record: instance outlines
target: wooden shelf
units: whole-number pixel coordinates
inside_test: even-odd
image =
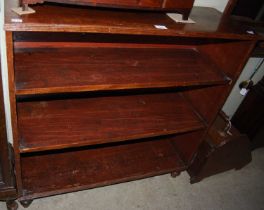
[[[51,195],[85,189],[133,180],[146,177],[173,172],[180,172],[186,168],[171,143],[169,138],[165,139],[156,139],[149,141],[139,143],[119,144],[115,146],[110,146],[88,149],[82,149],[37,155],[21,156],[22,180],[24,192],[23,199],[27,199]],[[52,179],[47,179],[47,177],[52,177]]]
[[[144,88],[173,87],[199,85],[223,84],[227,82],[225,75],[210,61],[193,47],[189,46],[167,45],[153,45],[129,44],[103,44],[99,45],[86,43],[70,43],[66,44],[60,43],[61,48],[51,47],[57,44],[42,43],[42,47],[38,48],[30,48],[24,51],[20,51],[15,54],[16,94],[20,96],[24,95],[88,91],[107,90],[114,90]]]
[[[17,107],[20,136],[20,150],[22,153],[27,152],[39,151],[89,145],[136,139],[179,133],[205,128],[204,125],[199,117],[195,114],[190,106],[179,94],[173,93],[163,93],[161,94],[151,94],[123,96],[111,96],[76,99],[26,102],[20,102]]]
[[[231,39],[252,40],[256,39],[256,35],[251,35],[246,33],[250,28],[234,20],[223,18],[222,13],[213,8],[203,7],[193,7],[190,16],[196,23],[195,24],[183,23],[177,23],[163,12],[146,12],[109,9],[97,9],[86,7],[80,7],[60,5],[54,5],[48,4],[32,6],[36,12],[36,13],[32,15],[20,16],[12,11],[11,8],[16,8],[20,4],[20,0],[8,0],[5,5],[5,30],[10,31],[34,31],[73,32],[96,33],[116,34],[155,35],[163,36],[203,37]],[[156,24],[166,26],[167,30],[160,30],[155,27]],[[22,20],[20,22],[11,22],[16,19]]]
[[[175,175],[182,170],[188,170],[193,181],[196,171],[201,171],[208,158],[200,146],[206,139],[206,135],[237,79],[252,50],[260,39],[258,35],[247,34],[250,28],[233,19],[223,16],[219,11],[209,8],[194,7],[189,17],[194,20],[194,24],[176,22],[165,13],[92,8],[81,6],[48,3],[31,5],[37,13],[21,16],[12,11],[21,2],[17,0],[7,0],[5,4],[5,30],[11,116],[13,137],[15,176],[17,199],[28,205],[35,198],[97,187],[171,172]],[[163,31],[157,25],[165,26]]]

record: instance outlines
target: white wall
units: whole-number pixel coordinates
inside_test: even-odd
[[[4,10],[3,12],[4,4],[4,0],[0,0],[0,46],[1,52],[0,50],[1,56],[1,68],[2,72],[3,90],[4,100],[6,116],[6,117],[7,137],[10,143],[12,143],[13,136],[12,136],[10,110],[9,98],[8,85],[7,67],[6,54],[5,37],[5,33],[3,28],[4,22]]]
[[[243,81],[248,80],[253,72],[260,62],[261,60],[261,58],[250,58],[248,62],[236,83],[227,100],[223,107],[223,110],[231,119],[234,114],[239,106],[241,104],[245,97],[240,94],[239,84]],[[255,85],[264,75],[264,65],[262,65],[258,71],[252,79]]]
[[[215,8],[222,12],[223,12],[224,9],[228,1],[229,0],[195,0],[195,1],[194,5],[196,6],[200,6],[211,7]]]

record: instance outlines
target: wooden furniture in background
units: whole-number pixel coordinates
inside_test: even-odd
[[[3,200],[7,201],[7,205],[12,209],[13,208],[17,208],[17,203],[13,202],[16,198],[17,193],[16,191],[14,179],[13,167],[12,148],[8,143],[7,138],[5,116],[4,105],[3,96],[2,81],[1,66],[1,62],[0,64],[0,200]]]
[[[252,149],[253,149],[264,146],[263,132],[264,128],[264,108],[263,110],[264,102],[264,78],[262,78],[262,80],[252,87],[247,95],[237,110],[232,119],[232,122],[237,129],[242,133],[246,134],[250,139],[251,141],[251,145]],[[257,136],[260,135],[262,136]]]
[[[232,20],[222,23],[222,16],[217,10],[206,8],[193,8],[191,15],[196,24],[177,24],[165,14],[159,13],[113,10],[100,10],[81,7],[49,4],[33,6],[37,13],[21,17],[12,12],[10,8],[17,7],[18,1],[7,1],[5,24],[7,43],[9,83],[14,146],[17,190],[17,198],[24,206],[28,206],[34,198],[42,197],[91,188],[168,173],[174,176],[191,167],[195,167],[197,155],[209,129],[214,121],[256,43],[258,37],[246,33],[247,29]],[[168,29],[160,30],[154,25],[164,25]],[[12,23],[13,19],[21,19],[21,23]]]
[[[226,16],[237,16],[249,21],[262,22],[264,21],[264,2],[261,0],[229,0],[225,9],[224,14]]]
[[[125,9],[144,10],[154,11],[169,12],[178,12],[182,14],[184,20],[188,20],[189,15],[193,6],[194,0],[21,0],[22,5],[25,9],[29,6],[28,5],[46,2],[50,2],[70,4],[81,5],[86,5],[98,7],[113,8]]]
[[[191,177],[191,182],[194,183],[200,181],[205,178],[231,169],[239,169],[243,167],[248,164],[252,160],[250,147],[250,142],[248,138],[245,134],[241,134],[234,126],[230,126],[229,122],[223,114],[224,113],[220,113],[217,117],[215,121],[209,130],[205,141],[200,145],[199,152],[197,153],[193,163],[188,169],[188,171]]]

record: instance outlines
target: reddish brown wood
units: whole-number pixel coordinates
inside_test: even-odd
[[[67,4],[84,5],[100,7],[108,7],[113,8],[130,9],[147,10],[162,11],[179,12],[183,14],[183,19],[188,20],[188,18],[194,2],[194,0],[21,0],[21,3],[24,5],[40,3],[46,2],[65,3]]]
[[[242,25],[232,20],[224,22],[224,24],[220,24],[222,20],[221,13],[214,9],[210,8],[204,8],[194,7],[191,13],[190,17],[196,20],[196,24],[187,24],[177,23],[163,13],[156,13],[148,12],[148,13],[132,11],[102,10],[96,10],[87,8],[79,7],[72,8],[63,6],[45,5],[33,6],[37,13],[24,16],[17,15],[9,9],[18,6],[18,0],[10,0],[6,2],[5,17],[5,29],[13,31],[30,31],[77,32],[100,33],[115,34],[156,35],[164,36],[185,37],[202,37],[234,39],[256,39],[256,36],[253,36],[246,33],[248,27]],[[153,26],[158,24],[164,25],[169,29],[165,30],[159,30]],[[12,23],[11,19],[21,19],[22,23]]]
[[[216,84],[223,84],[227,82],[226,78],[215,65],[193,48],[186,46],[160,45],[147,48],[143,44],[134,46],[123,44],[106,45],[98,43],[98,47],[90,46],[89,42],[80,48],[65,47],[48,49],[47,43],[45,48],[29,48],[15,54],[16,94],[21,95],[40,94],[66,92],[75,92],[86,91],[127,89],[188,86]],[[39,62],[31,62],[36,60]],[[80,45],[83,43],[76,43]]]
[[[69,147],[85,145],[90,145],[150,137],[184,132],[204,128],[203,124],[179,95],[175,94],[165,94],[118,96],[113,97],[111,96],[82,99],[77,99],[31,102],[23,102],[18,104],[18,121],[20,132],[20,152],[28,152]]]
[[[44,154],[28,155],[22,157],[23,185],[25,195],[23,199],[39,197],[77,190],[92,188],[98,186],[102,186],[131,180],[177,171],[183,171],[185,167],[170,142],[170,138],[166,139],[161,138],[139,143],[119,144],[119,145],[94,148],[79,149],[62,152],[57,152]]]
[[[226,99],[239,75],[243,69],[256,43],[249,41],[248,42],[232,41],[234,42],[214,43],[206,45],[199,45],[199,50],[201,51],[212,61],[232,80],[228,85],[209,87],[187,91],[184,94],[195,108],[203,117],[209,125],[214,121],[217,114],[223,106]],[[235,49],[241,53],[234,54],[234,49]]]
[[[166,173],[177,172],[193,166],[198,172],[203,166],[196,157],[206,157],[207,153],[200,149],[210,126],[224,102],[256,42],[261,37],[246,34],[248,27],[235,21],[222,18],[221,14],[214,9],[196,8],[192,10],[191,17],[196,20],[196,24],[182,24],[176,23],[163,13],[90,9],[83,7],[44,4],[34,6],[36,14],[19,17],[9,9],[16,5],[18,1],[10,0],[7,4],[5,29],[12,32],[7,33],[9,76],[11,106],[19,200],[23,201],[39,197],[79,190]],[[90,84],[92,74],[96,87],[93,94]],[[167,30],[155,29],[155,24],[166,25]],[[232,84],[226,84],[225,74],[233,80]],[[36,97],[25,94],[44,93]],[[23,21],[20,23],[12,23],[17,18]],[[106,85],[101,90],[97,85]],[[114,89],[123,89],[122,94]],[[168,134],[176,135],[172,137],[163,136]],[[158,139],[148,139],[156,135]],[[21,184],[21,171],[24,180]],[[142,88],[153,88],[150,90],[142,90]],[[87,67],[93,66],[93,71]]]
[[[179,155],[186,165],[190,165],[197,152],[198,149],[204,138],[203,139],[205,132],[204,130],[198,130],[200,131],[189,132],[184,135],[180,135],[176,137],[178,138],[173,139],[172,142],[175,148]]]

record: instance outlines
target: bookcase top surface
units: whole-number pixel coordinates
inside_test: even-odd
[[[197,23],[177,23],[164,13],[158,12],[149,12],[105,9],[101,9],[82,6],[71,6],[67,5],[46,3],[32,6],[36,13],[27,15],[20,16],[13,12],[12,9],[18,6],[18,0],[6,0],[5,17],[5,31],[34,31],[67,32],[103,33],[121,34],[144,35],[199,37],[221,38],[228,39],[240,39],[249,40],[256,39],[257,36],[247,33],[248,29],[234,20],[227,20],[223,18],[221,13],[215,9],[202,7],[193,7],[190,17]],[[161,25],[166,27],[168,29],[157,29],[154,25]]]

